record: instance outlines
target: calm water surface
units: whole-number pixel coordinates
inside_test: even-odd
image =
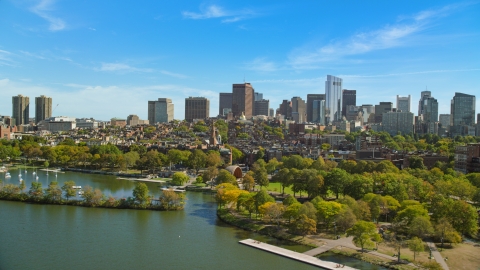
[[[238,241],[247,238],[252,238],[301,252],[308,250],[305,246],[292,245],[229,226],[216,219],[216,205],[212,196],[200,193],[187,193],[188,202],[184,211],[170,212],[88,208],[68,206],[38,205],[15,202],[0,201],[0,270],[19,269],[259,269],[316,269],[315,267],[288,259],[239,244]],[[37,171],[40,180],[45,188],[48,182],[57,179],[60,185],[69,180],[73,180],[79,185],[99,188],[107,195],[118,197],[130,197],[135,182],[124,180],[118,180],[114,177],[69,172],[56,175],[52,173],[47,177],[44,172]],[[34,178],[30,171],[26,173],[22,170],[22,177],[26,183],[28,189]],[[8,180],[0,177],[6,183],[18,183],[18,171],[11,171],[12,178]],[[151,193],[158,197],[160,192],[156,183],[148,183]]]

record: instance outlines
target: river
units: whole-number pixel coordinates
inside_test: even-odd
[[[289,244],[229,226],[218,220],[216,216],[216,203],[211,195],[191,192],[187,194],[188,200],[184,211],[165,212],[141,210],[107,209],[49,205],[40,205],[17,202],[0,201],[0,270],[21,269],[258,269],[315,269],[315,267],[238,244],[239,239],[252,238],[301,252],[308,250],[303,246]],[[84,174],[69,172],[56,175],[51,172],[47,179],[46,173],[38,170],[39,180],[46,187],[48,182],[57,179],[60,185],[69,180],[74,180],[77,185],[88,185],[102,190],[104,194],[119,197],[130,196],[135,182],[124,180],[118,180],[111,176]],[[26,183],[28,189],[34,178],[31,171],[26,173],[22,171],[22,177]],[[12,178],[7,180],[0,178],[6,183],[18,183],[18,171],[11,171]],[[160,192],[156,183],[148,183],[151,193],[157,196]]]

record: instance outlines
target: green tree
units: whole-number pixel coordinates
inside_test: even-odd
[[[302,214],[291,224],[291,229],[293,232],[303,236],[316,233],[316,221],[310,218],[303,214]]]
[[[281,183],[282,187],[282,194],[284,194],[285,188],[286,187],[290,186],[292,184],[293,176],[290,172],[290,170],[286,168],[282,168],[279,172],[272,177],[272,182],[277,182]]]
[[[94,207],[97,206],[101,205],[103,197],[103,196],[102,192],[98,189],[94,189],[90,186],[85,186],[83,196],[85,205]]]
[[[424,238],[429,235],[433,233],[433,227],[430,221],[427,217],[421,216],[416,216],[411,222],[408,228],[408,231],[409,235],[421,238]]]
[[[196,170],[196,174],[198,174],[198,172],[201,168],[205,168],[206,164],[207,156],[202,150],[197,149],[193,151],[188,160],[189,167]]]
[[[375,242],[379,242],[381,239],[380,235],[377,232],[375,224],[371,222],[368,222],[361,220],[357,221],[353,227],[347,230],[347,236],[353,236],[353,240],[355,244],[360,245],[363,252],[364,247],[372,247]]]
[[[126,164],[127,169],[134,166],[140,158],[140,157],[139,153],[134,151],[130,151],[130,152],[124,154],[123,157],[125,161],[125,166]]]
[[[352,227],[357,221],[357,219],[352,210],[347,206],[346,207],[342,207],[342,210],[335,216],[334,221],[335,219],[335,224],[338,228],[340,231],[344,232],[348,229]]]
[[[302,178],[305,180],[306,184],[306,190],[309,198],[313,198],[320,195],[321,194],[323,190],[324,180],[323,176],[319,174],[316,170],[312,169],[306,169],[302,170]]]
[[[289,224],[291,220],[294,219],[294,220],[298,218],[300,209],[302,206],[303,205],[297,202],[294,202],[286,207],[286,209],[284,213],[284,217],[288,220]]]
[[[298,203],[297,199],[294,196],[290,195],[289,195],[283,200],[283,204],[287,206],[292,205],[294,203]]]
[[[256,193],[254,198],[255,200],[255,206],[257,214],[259,210],[259,206],[260,206],[268,202],[275,202],[275,199],[271,196],[264,190],[263,189]]]
[[[217,151],[209,151],[207,155],[206,156],[206,166],[209,167],[215,167],[220,166],[223,162],[219,152]]]
[[[189,176],[182,172],[175,172],[172,177],[172,184],[178,186],[180,186],[184,184],[189,180]]]
[[[218,172],[218,176],[216,177],[216,181],[217,185],[223,183],[231,183],[236,185],[236,177],[232,175],[229,171],[224,169],[220,169]]]
[[[305,215],[311,219],[317,221],[317,210],[314,205],[310,202],[307,201],[302,204],[298,212],[299,215]]]
[[[423,158],[419,156],[410,156],[409,159],[409,168],[416,169],[424,169],[426,168],[423,163]]]
[[[269,160],[266,166],[267,173],[271,174],[275,172],[276,169],[280,166],[280,162],[275,158]]]
[[[325,178],[325,184],[331,191],[335,193],[337,200],[338,198],[340,193],[344,194],[344,190],[347,185],[349,181],[351,176],[344,170],[336,168],[335,168],[328,173]]]
[[[46,191],[46,198],[51,201],[54,202],[56,202],[61,201],[62,197],[62,191],[60,187],[58,186],[58,182],[56,181],[51,181]]]
[[[133,191],[133,197],[138,204],[143,207],[145,207],[149,202],[150,201],[149,190],[146,184],[141,182],[136,182],[135,185],[135,187]]]
[[[442,247],[443,249],[443,243],[446,242],[444,243],[454,244],[461,243],[462,239],[460,235],[454,228],[446,218],[441,218],[437,223],[435,226],[435,237],[436,239],[441,241],[442,243],[441,249]]]
[[[417,254],[424,251],[424,245],[423,241],[419,238],[417,237],[413,237],[412,239],[408,241],[408,246],[410,250],[414,253],[414,262]]]
[[[75,188],[74,190],[73,187],[75,184],[75,182],[73,181],[68,181],[64,183],[64,184],[61,188],[64,193],[65,191],[65,195],[64,195],[69,201],[69,198],[74,197],[76,194]]]
[[[250,191],[254,189],[255,183],[254,179],[251,174],[247,173],[248,174],[245,174],[242,180],[242,183],[245,190]]]
[[[42,183],[40,182],[32,182],[31,187],[28,193],[31,199],[37,202],[41,201],[43,198],[44,192],[43,194]]]
[[[266,187],[269,185],[269,181],[267,171],[265,168],[265,166],[261,165],[263,163],[259,162],[255,162],[252,166],[252,170],[254,173],[253,177],[258,185]],[[262,161],[264,160],[260,160],[258,161]]]

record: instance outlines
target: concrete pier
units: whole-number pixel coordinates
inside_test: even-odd
[[[315,257],[300,253],[289,250],[258,241],[251,239],[240,240],[239,243],[249,246],[285,257],[322,268],[325,269],[346,269],[350,270],[355,269],[347,266],[339,267],[339,264],[332,262],[327,261],[323,261]]]

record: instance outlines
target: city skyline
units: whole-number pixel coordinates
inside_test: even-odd
[[[260,4],[253,2],[232,3],[228,2],[148,3],[139,4],[119,3],[112,9],[112,2],[73,3],[50,1],[17,2],[1,1],[0,8],[3,12],[0,30],[8,38],[0,42],[0,115],[10,115],[12,111],[11,97],[20,94],[33,98],[42,95],[53,97],[54,116],[92,117],[102,120],[136,114],[142,119],[148,119],[147,101],[170,97],[175,105],[175,119],[184,119],[184,99],[189,96],[203,96],[210,100],[210,116],[217,116],[220,92],[230,92],[232,84],[248,82],[270,102],[270,107],[276,109],[282,101],[297,96],[307,101],[307,94],[325,94],[326,75],[330,74],[343,79],[342,89],[357,89],[357,105],[396,101],[396,95],[412,97],[411,104],[414,113],[421,91],[431,91],[438,103],[438,114],[450,113],[450,102],[456,91],[474,96],[479,92],[477,83],[480,73],[479,58],[480,34],[477,28],[480,5],[475,2],[436,1],[410,4],[400,3],[386,3],[379,1],[330,5],[326,2],[305,3],[301,5],[290,3]],[[476,111],[480,112],[480,104],[476,104]],[[32,105],[29,116],[34,117]]]

